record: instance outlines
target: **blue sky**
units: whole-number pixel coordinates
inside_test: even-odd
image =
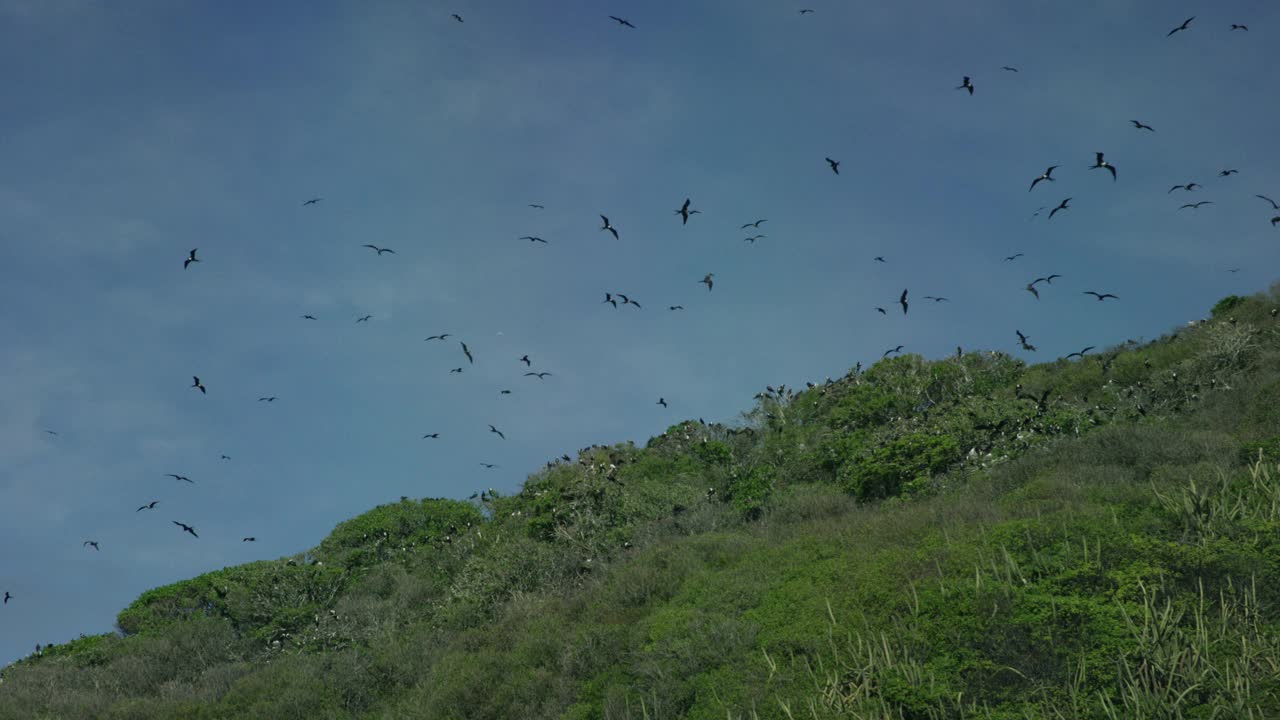
[[[962,347],[1016,351],[1016,328],[1040,348],[1029,361],[1158,334],[1203,314],[1221,295],[1265,289],[1275,278],[1280,237],[1258,192],[1280,199],[1276,83],[1280,8],[1262,1],[873,3],[712,0],[691,3],[335,2],[215,3],[0,0],[0,388],[0,589],[15,597],[0,613],[0,664],[48,642],[111,629],[115,614],[146,589],[222,567],[311,548],[338,522],[402,495],[462,498],[486,486],[510,491],[548,459],[597,442],[644,441],[684,418],[733,421],[762,387],[837,376],[895,345],[935,358]],[[1064,275],[1036,301],[1022,287],[1049,272]],[[1120,169],[1118,180],[1087,168],[1098,150]],[[633,295],[644,309],[602,305],[606,290]],[[1071,208],[1048,222],[1032,213],[1072,196]],[[673,212],[688,196],[701,211],[683,228]],[[764,238],[750,245],[739,225],[762,217]],[[905,319],[892,304],[905,286],[916,300]],[[1121,295],[1103,305],[1080,293],[1087,288]],[[524,353],[548,379],[522,378]],[[1026,186],[1052,163],[1058,182]],[[599,213],[610,216],[622,239],[600,231]],[[1166,189],[1192,180],[1205,186],[1191,195]],[[466,340],[477,359],[468,366],[455,339]],[[196,526],[200,539],[181,534],[171,519]],[[1197,211],[1177,209],[1193,199],[1216,202]],[[1193,14],[1188,32],[1164,35]],[[976,94],[954,90],[970,74]],[[202,262],[182,270],[192,246]],[[187,387],[199,374],[209,394]],[[363,243],[395,249],[377,257]],[[714,271],[712,293],[697,281]]]

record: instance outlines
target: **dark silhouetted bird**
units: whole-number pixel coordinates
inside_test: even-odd
[[[531,360],[527,354],[522,356],[519,360],[519,362],[523,362],[527,366],[531,367]]]
[[[634,29],[635,29],[635,26],[627,20],[625,19],[614,16],[609,16],[609,18],[619,23],[620,25]]]
[[[961,89],[968,90],[969,94],[973,96],[974,90],[974,86],[969,76],[964,76],[963,78],[962,85],[956,87],[955,89]]]
[[[544,244],[548,244],[547,241],[539,237],[533,236],[524,236],[517,239],[528,240],[532,242],[539,242]]]
[[[1201,202],[1186,204],[1182,205],[1179,209],[1185,209],[1189,208],[1194,209],[1198,209],[1202,206],[1210,204],[1214,204],[1213,201],[1199,201]]]
[[[548,372],[528,372],[523,375],[526,376],[532,376],[540,378],[538,379],[543,379],[548,376],[551,376],[552,374]]]
[[[1169,37],[1180,31],[1188,30],[1190,23],[1194,20],[1195,16],[1192,16],[1184,21],[1180,26],[1176,27],[1169,32],[1166,37]]]
[[[1042,174],[1033,180],[1029,188],[1029,193],[1040,181],[1056,181],[1051,175],[1053,170],[1060,166],[1054,165],[1048,167]]]
[[[673,306],[669,306],[669,310],[672,311],[680,310],[684,310],[684,307],[681,305],[671,305]]]
[[[768,237],[763,234],[758,234],[753,236],[745,238],[744,239],[745,242],[749,242],[755,244],[753,243],[759,239],[761,239]]]
[[[1268,197],[1264,195],[1259,194],[1254,196],[1261,199],[1267,201],[1271,205],[1274,210],[1280,210],[1280,204]]]
[[[1001,69],[1005,71],[1012,72],[1019,72],[1018,68],[1010,66],[1002,66]]]
[[[1151,132],[1155,132],[1154,128],[1141,122],[1137,120],[1131,120],[1130,122],[1134,125],[1135,129],[1146,130]]]
[[[1098,169],[1100,168],[1109,170],[1113,177],[1113,182],[1116,178],[1117,171],[1115,167],[1107,162],[1104,158],[1104,153],[1100,152],[1095,152],[1096,160],[1094,165],[1090,166],[1090,169]]]
[[[608,218],[604,215],[600,215],[603,221],[603,225],[601,229],[611,232],[616,239],[620,239],[618,232],[611,224]]]
[[[1037,300],[1041,298],[1040,297],[1038,291],[1035,287],[1035,282],[1031,282],[1026,286],[1026,290],[1032,294]]]
[[[894,348],[885,351],[882,355],[882,359],[886,358],[891,354],[899,353],[903,350],[904,346],[903,345],[899,345]]]
[[[464,22],[462,17],[458,14],[454,13],[455,14],[451,14],[451,17],[460,23]]]
[[[9,591],[6,591],[3,600],[3,604],[7,605],[7,604],[13,597]]]
[[[365,244],[361,246],[363,247],[372,249],[379,255],[386,253],[395,254],[395,251],[389,248],[383,248],[370,244]]]
[[[1225,169],[1220,171],[1218,175],[1220,177],[1228,177],[1234,174],[1238,174],[1238,169]]]
[[[451,374],[456,373],[460,374],[463,372],[463,368],[459,367],[460,368],[454,368],[449,371]]]
[[[884,308],[880,307],[876,307],[875,310],[880,313],[887,316],[887,312]]]
[[[1011,261],[1015,260],[1019,257],[1023,257],[1024,253],[1018,253],[1004,258],[1005,261]]]
[[[900,304],[903,310],[904,315],[906,315],[908,311],[908,290],[904,289],[900,296],[898,303]]]
[[[305,314],[300,318],[307,320],[316,320],[317,318],[309,314]]]
[[[873,261],[882,263],[886,263],[887,261],[882,257],[884,256],[877,256],[873,258]]]
[[[1108,298],[1118,299],[1118,296],[1108,293],[1100,293],[1093,291],[1085,291],[1081,294],[1088,294],[1096,297],[1098,301],[1102,301]]]
[[[668,405],[664,398],[660,397],[656,404],[660,405],[667,409]]]
[[[1070,359],[1073,357],[1078,357],[1083,358],[1087,353],[1095,348],[1095,346],[1089,346],[1084,348],[1080,351],[1069,354],[1065,358]]]
[[[258,398],[258,402],[273,402],[278,399],[276,396],[268,396],[266,397],[262,397]]]
[[[1019,342],[1022,348],[1027,351],[1036,351],[1036,347],[1028,343],[1028,338],[1019,330],[1015,330],[1016,335],[1018,336]]]
[[[1190,192],[1202,187],[1202,186],[1192,181],[1191,183],[1175,185],[1171,187],[1167,193],[1168,194],[1180,189]]]
[[[86,546],[91,547],[96,550],[100,551],[99,543],[96,541],[85,541],[82,543],[82,547]]]
[[[198,538],[198,535],[193,527],[178,521],[172,521],[172,523],[176,525],[181,527],[183,531],[190,534],[194,537]]]
[[[505,440],[505,435],[494,426],[495,425],[490,424],[489,427],[491,433],[496,434],[501,438]]]
[[[189,483],[194,484],[194,481],[187,477],[183,475],[169,473],[164,476],[173,478],[178,481],[184,481]]]
[[[478,464],[487,469],[492,469],[500,467],[495,464],[482,462]]]
[[[422,436],[422,439],[427,439],[429,438],[434,439],[438,439],[440,436],[439,432],[435,432],[427,434]]]
[[[813,9],[809,9],[805,8],[807,9],[799,9],[798,14],[802,15],[815,13]]]
[[[468,360],[470,364],[474,364],[473,356],[469,348],[465,342],[460,342],[461,348]]]
[[[1055,214],[1061,210],[1069,209],[1068,203],[1073,198],[1069,197],[1065,199],[1056,207],[1049,213],[1048,219],[1052,219]]]
[[[607,303],[612,304],[617,309],[617,301],[613,297],[612,293],[606,292],[606,297],[602,304]]]
[[[1231,31],[1240,30],[1247,31],[1250,29],[1246,25],[1240,24],[1234,24],[1234,22],[1231,26]]]
[[[198,376],[193,376],[193,384],[189,387],[197,388],[203,393],[201,394],[206,394],[206,387],[203,385]]]
[[[256,542],[256,537],[244,537],[243,539],[242,537],[242,542]]]
[[[622,299],[624,305],[629,304],[635,305],[638,309],[642,309],[642,306],[636,301],[628,296],[621,293],[617,293],[617,296]]]
[[[190,250],[188,258],[185,259],[183,264],[184,270],[192,263],[197,263],[201,261],[196,258],[196,253],[199,248],[194,248]]]
[[[355,322],[357,323],[367,322],[371,319],[372,315],[370,313],[365,315],[357,318]]]
[[[749,227],[759,229],[759,227],[762,223],[767,221],[767,217],[766,219],[762,219],[749,223],[747,223],[741,226],[740,229],[745,229]]]
[[[1270,220],[1270,224],[1274,227],[1279,224],[1280,224],[1280,216],[1275,216],[1277,217],[1272,217]]]
[[[833,172],[838,175],[840,162],[827,157],[825,159],[828,164]]]
[[[681,208],[675,211],[675,214],[682,215],[682,225],[687,223],[689,216],[701,212],[696,210],[690,211],[690,206],[691,200],[687,197]]]
[[[949,299],[944,297],[930,296],[923,296],[923,299],[930,300],[934,301],[935,303],[942,302],[949,302]]]
[[[712,290],[714,281],[713,280],[714,273],[708,273],[699,282],[704,284],[708,287],[708,291]]]
[[[158,503],[158,501],[151,501],[151,502],[142,506],[138,508],[135,512],[139,512],[143,510],[154,509]]]
[[[545,209],[543,205],[539,204],[531,203],[527,205],[531,208],[540,209]]]
[[[317,204],[324,198],[317,197],[308,200],[301,204],[304,206]]]
[[[446,333],[442,334],[430,336],[423,341],[444,340],[451,336],[451,334]]]

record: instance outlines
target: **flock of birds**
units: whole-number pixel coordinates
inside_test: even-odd
[[[1032,179],[1028,188],[1029,194],[1059,181],[1053,173],[1063,165],[1051,165]],[[1063,275],[1051,274],[1032,279],[1024,288],[1036,299]],[[619,303],[641,309],[641,304],[634,296],[614,291],[605,291],[603,303],[618,309]],[[1118,167],[1107,160],[1104,151],[1094,153],[1093,163],[1082,167],[1092,170],[1102,169],[1118,183]],[[534,370],[531,355],[525,354],[514,362],[525,365],[523,376],[541,381],[554,376],[550,371]],[[753,243],[768,236],[759,232],[769,218],[760,218],[743,224],[738,229],[754,233],[743,238],[743,242]],[[674,212],[683,227],[702,211],[692,207],[692,198],[686,198]],[[1071,196],[1067,196],[1051,208],[1045,205],[1033,214],[1038,216],[1048,209],[1047,220],[1051,221],[1060,213],[1070,209]],[[459,374],[475,362],[474,354],[466,342],[458,339],[458,347],[467,363],[450,369],[448,373]],[[606,215],[599,214],[602,224],[598,231],[609,233],[616,240],[622,240],[622,234]],[[1173,185],[1167,192],[1192,193],[1205,187],[1197,181]],[[199,248],[191,248],[182,263],[183,271],[192,271],[192,266],[204,262],[197,255]],[[1089,289],[1081,292],[1101,302],[1120,299],[1115,293]],[[1256,194],[1278,213],[1269,219],[1272,227],[1280,225],[1280,203],[1263,194]],[[972,76],[963,76],[961,83],[955,89],[976,97],[976,85]],[[170,522],[181,532],[195,539],[201,538],[194,526],[175,519]],[[1037,349],[1026,335],[1019,328],[1015,332],[1019,347],[1032,353]],[[909,289],[904,288],[896,301],[903,315],[907,315],[910,307]],[[397,254],[394,249],[373,244],[363,244],[377,257]],[[1191,17],[1169,31],[1167,37],[1192,30],[1195,17]],[[1128,121],[1138,133],[1157,133],[1156,128],[1137,119]],[[1183,203],[1178,210],[1195,210],[1214,204],[1212,200]],[[704,285],[710,293],[715,285],[715,273],[709,272],[695,282]],[[151,499],[135,509],[135,514],[157,510],[160,501]],[[190,387],[207,396],[208,388],[198,375],[193,375]],[[825,162],[833,175],[840,176],[841,160],[825,157]],[[629,30],[636,30],[637,26],[625,18],[609,15],[608,19]],[[447,342],[453,335],[448,332],[425,337],[426,342]],[[101,552],[99,540],[85,538],[81,546]],[[1224,180],[1240,173],[1236,168],[1224,168],[1217,176]],[[176,482],[194,484],[192,478],[179,473],[168,473]],[[507,437],[495,424],[488,424],[488,431],[502,441]],[[547,245],[547,240],[535,235],[525,235],[517,239]],[[951,302],[947,297],[926,294],[922,299],[935,303]],[[302,202],[303,207],[317,207],[325,198],[313,197]],[[905,346],[900,344],[885,351],[882,358],[902,352]],[[1065,357],[1082,358],[1095,347],[1090,346]],[[1230,32],[1247,32],[1249,28],[1242,24],[1231,24]],[[422,434],[422,439],[441,439],[440,431]],[[1003,258],[1007,262],[1015,262],[1025,254],[1018,252]],[[355,318],[356,324],[369,322],[374,316],[367,314]],[[262,396],[257,401],[271,403],[279,399],[275,396]],[[7,605],[15,596],[5,590],[2,604]],[[1003,72],[1018,73],[1019,69],[1013,66],[1001,66]],[[659,397],[655,404],[665,408],[669,407],[665,397]],[[546,207],[539,203],[529,203],[527,207],[543,211]],[[668,311],[682,311],[684,305],[668,305]],[[306,321],[317,321],[315,315],[305,314],[300,317]],[[498,468],[498,464],[482,462],[481,466],[487,469]],[[800,15],[812,15],[814,10],[806,8],[798,11]],[[241,542],[256,542],[256,536],[244,536]],[[452,19],[459,23],[465,22],[460,14],[453,14]],[[888,263],[884,256],[875,256],[873,262]],[[874,307],[879,314],[889,315],[885,307]],[[500,394],[511,394],[511,389],[501,389]],[[224,453],[220,460],[232,459]],[[567,463],[570,457],[563,454],[562,459]],[[56,431],[46,430],[51,435],[57,435]]]

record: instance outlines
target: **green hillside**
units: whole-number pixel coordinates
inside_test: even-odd
[[[82,638],[8,666],[0,684],[0,720],[40,718],[398,718],[736,719],[741,718],[1280,718],[1280,291],[1221,300],[1208,320],[1156,339],[1031,366],[1002,353],[970,351],[936,361],[901,355],[812,388],[765,392],[738,427],[685,422],[639,446],[594,447],[531,474],[518,495],[487,493],[470,501],[405,499],[347,520],[305,555],[232,567],[145,593],[117,617],[120,633]]]

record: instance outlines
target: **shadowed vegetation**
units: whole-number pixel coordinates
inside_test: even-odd
[[[118,632],[52,646],[3,670],[0,718],[635,718],[1263,718],[1280,716],[1280,325],[1276,289],[1268,295],[1225,298],[1207,320],[1152,341],[1030,367],[1002,353],[974,352],[936,362],[903,355],[804,391],[763,393],[738,427],[681,422],[644,446],[589,447],[573,462],[553,462],[510,497],[485,493],[474,501],[409,500],[382,506],[341,524],[313,550],[293,557],[229,568],[145,593],[118,616]]]

